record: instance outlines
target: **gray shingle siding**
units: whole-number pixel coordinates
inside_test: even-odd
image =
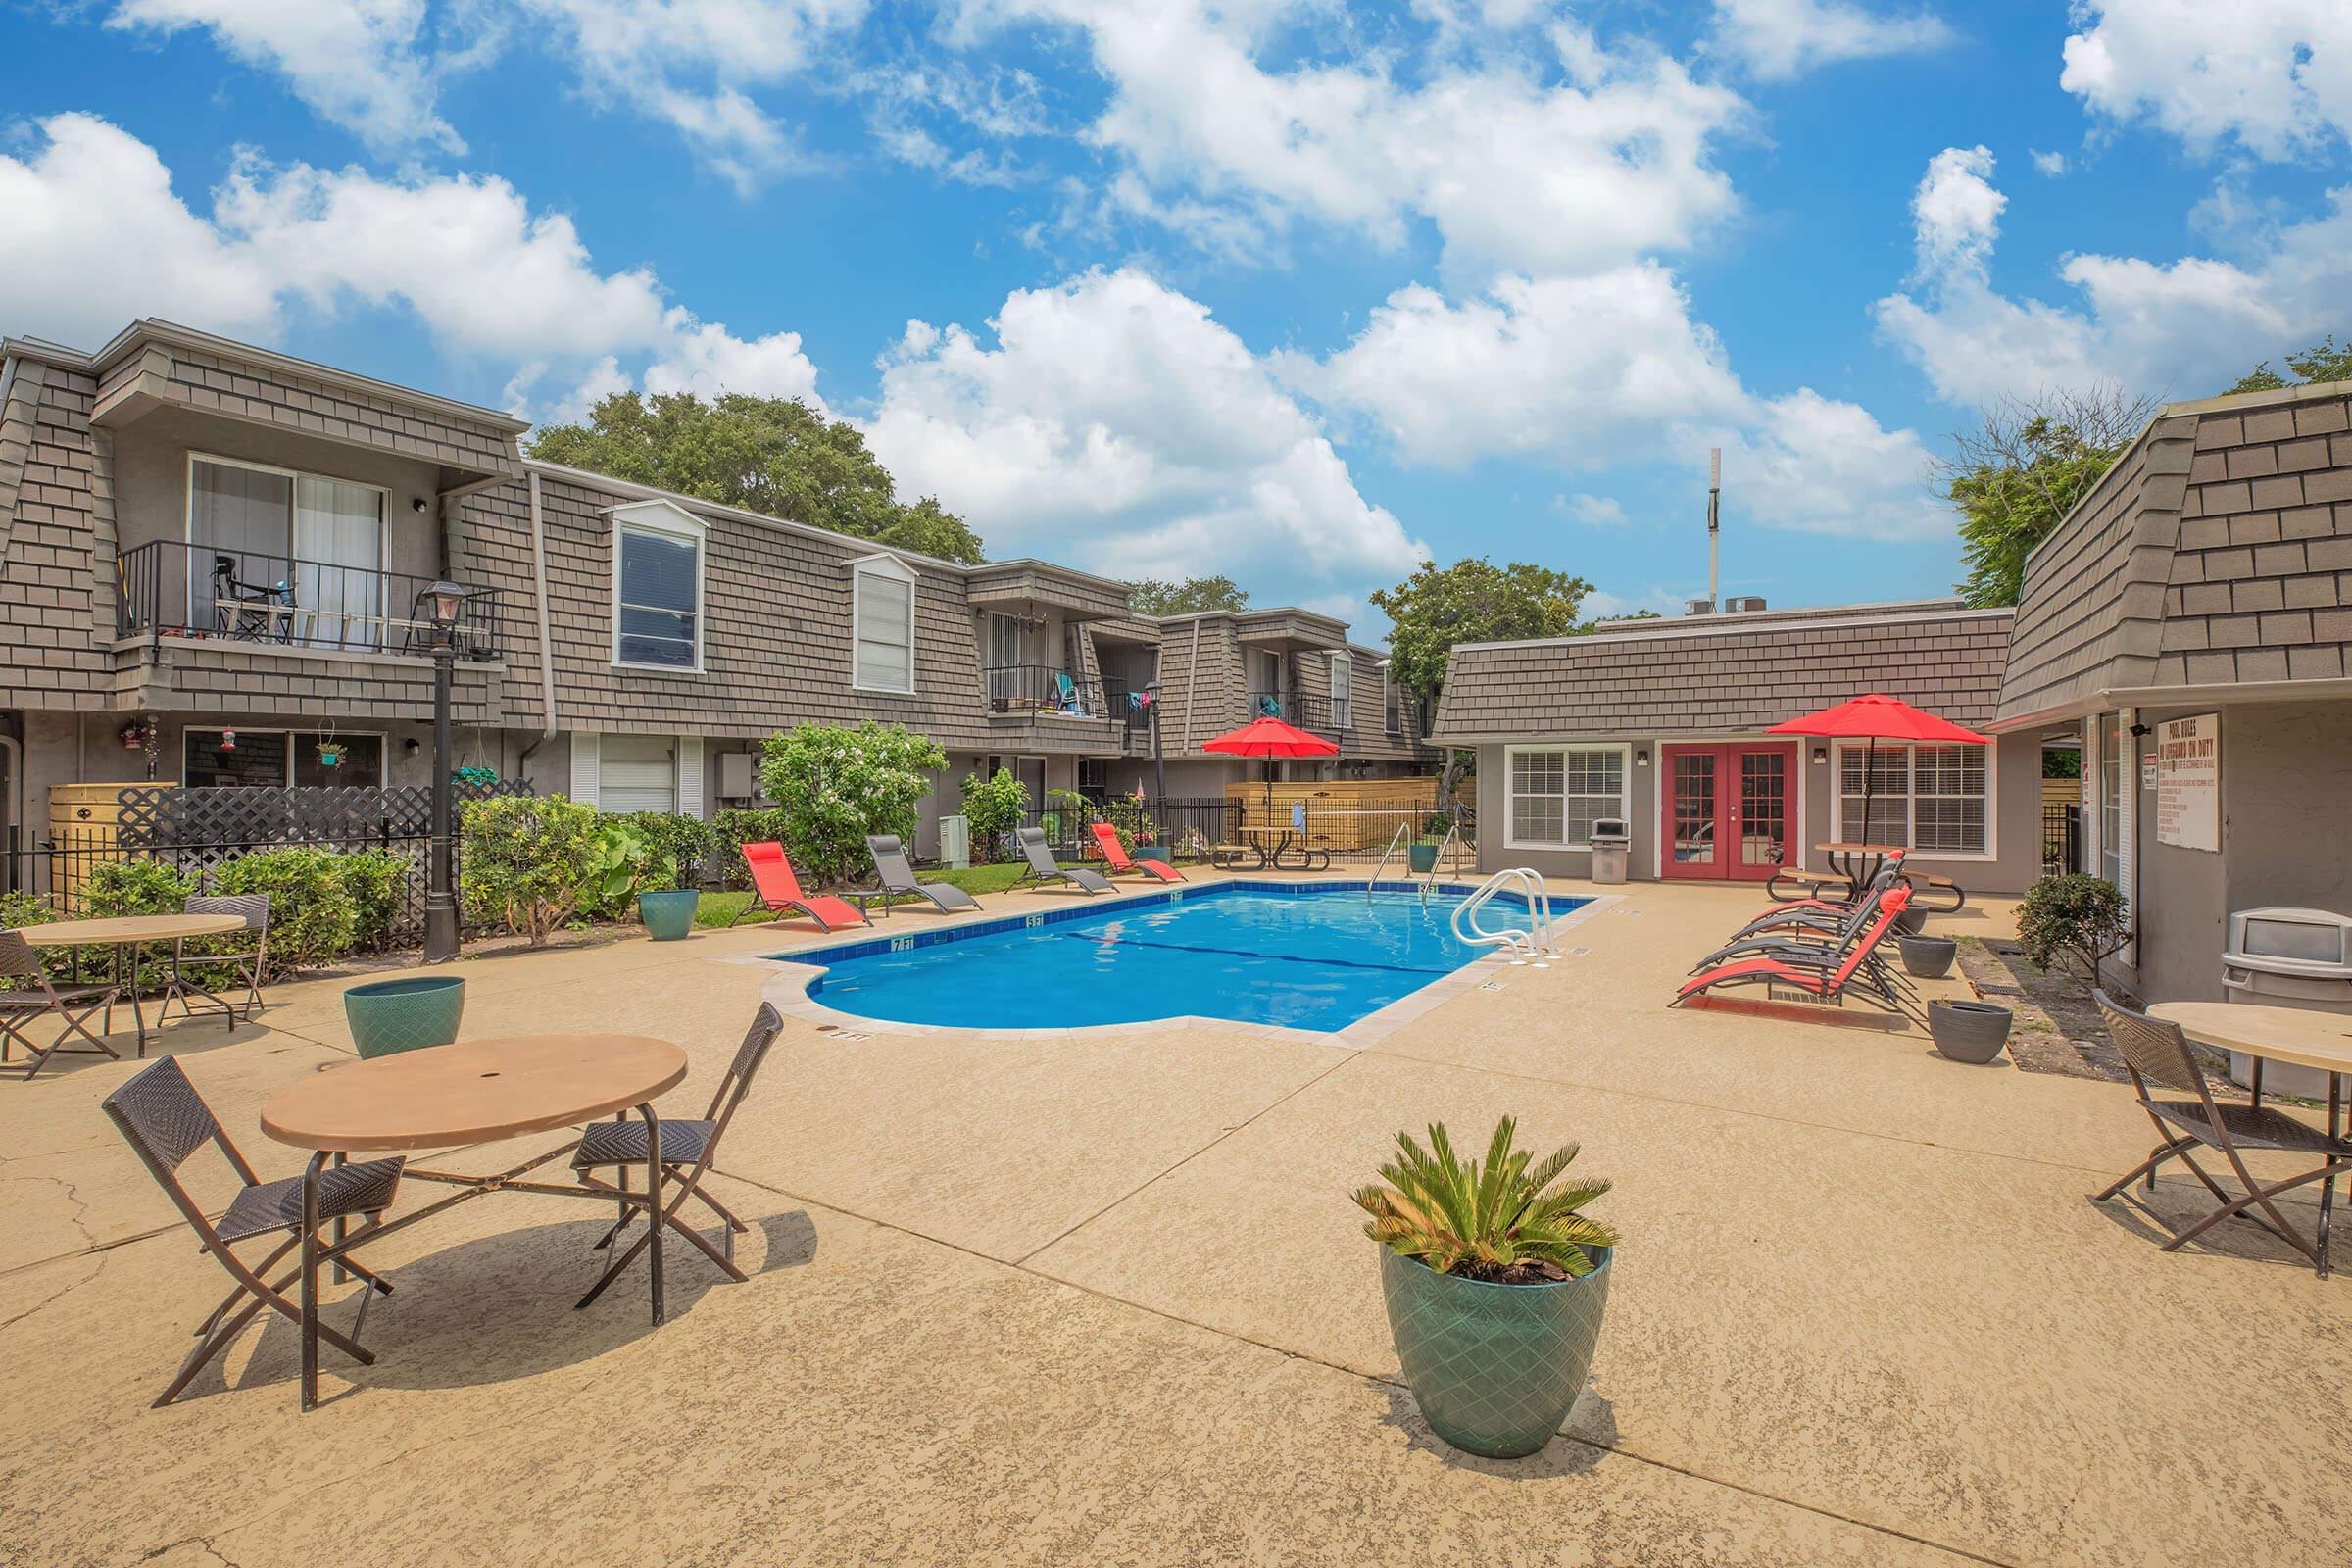
[[[93,371],[69,364],[18,357],[0,413],[0,694],[24,707],[96,710],[109,706],[114,677],[115,606],[112,585],[115,528],[112,501],[111,448],[87,419],[97,384]]]
[[[2009,635],[2009,613],[1945,609],[1863,615],[1849,622],[1812,615],[1677,634],[1672,624],[1639,633],[1461,648],[1452,654],[1433,737],[1440,744],[1511,737],[1734,735],[1754,733],[1788,718],[1872,691],[1895,696],[1962,725],[1981,725],[1993,715]]]

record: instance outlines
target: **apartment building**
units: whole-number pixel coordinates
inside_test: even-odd
[[[1214,795],[1259,767],[1203,752],[1202,743],[1261,712],[1277,712],[1339,743],[1337,756],[1285,776],[1376,776],[1424,770],[1431,760],[1410,706],[1387,688],[1381,652],[1348,642],[1345,623],[1290,608],[1156,619],[1133,612],[1124,584],[1042,561],[951,564],[778,518],[526,459],[514,417],[157,320],[139,320],[95,353],[9,338],[0,354],[0,827],[47,824],[53,784],[156,779],[189,785],[429,783],[432,668],[417,626],[416,596],[438,578],[471,589],[454,683],[459,761],[613,808],[709,811],[755,800],[758,740],[801,720],[905,722],[951,754],[926,816],[926,835],[967,772],[1005,766],[1044,790],[1152,791],[1154,731],[1170,796]]]

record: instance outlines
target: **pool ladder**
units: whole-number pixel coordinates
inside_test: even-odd
[[[1494,947],[1508,953],[1511,964],[1546,967],[1559,956],[1551,940],[1552,911],[1542,876],[1530,867],[1500,869],[1489,877],[1452,911],[1451,924],[1454,936],[1466,945]],[[1476,912],[1505,891],[1516,892],[1527,901],[1528,922],[1526,928],[1506,927],[1491,930],[1478,925]]]
[[[1410,822],[1400,822],[1380,860],[1371,880],[1367,883],[1366,890],[1367,906],[1371,905],[1382,874],[1398,847],[1403,844],[1410,831]]]

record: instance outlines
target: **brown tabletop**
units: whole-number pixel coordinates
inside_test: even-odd
[[[20,928],[18,933],[35,948],[142,943],[225,933],[245,928],[244,917],[227,913],[204,914],[165,913],[161,914],[69,920]]]
[[[604,1034],[507,1036],[420,1050],[348,1064],[305,1079],[273,1094],[262,1106],[261,1125],[270,1139],[296,1147],[335,1152],[423,1150],[498,1140],[585,1122],[649,1102],[683,1081],[689,1068],[685,1053],[674,1044],[649,1037]]]
[[[2273,1060],[2312,1067],[2332,1073],[2352,1073],[2352,1016],[2315,1010],[2221,1002],[2157,1003],[2148,1009],[2150,1016],[2177,1024],[2191,1041]]]

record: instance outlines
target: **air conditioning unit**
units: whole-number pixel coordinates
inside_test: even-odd
[[[1715,606],[1713,600],[1702,596],[1690,599],[1686,602],[1685,612],[1689,615],[1707,615],[1715,612]]]
[[[753,800],[757,791],[753,756],[747,753],[723,753],[717,757],[718,769],[716,794],[720,800],[732,802]]]
[[[1763,597],[1748,596],[1727,597],[1723,604],[1724,611],[1729,613],[1741,613],[1763,612],[1766,608],[1766,601]]]

